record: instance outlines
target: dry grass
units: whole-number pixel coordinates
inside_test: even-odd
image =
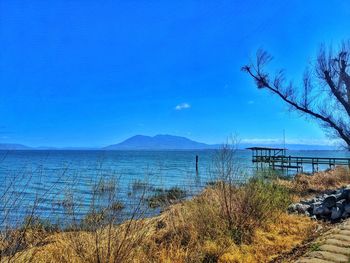
[[[315,173],[311,175],[305,174],[299,174],[292,180],[278,180],[278,183],[288,188],[292,193],[298,197],[303,197],[313,195],[324,192],[328,190],[332,190],[340,188],[350,184],[350,172],[348,168],[344,167],[338,167],[333,170],[324,171]]]
[[[128,252],[121,258],[113,257],[113,253],[106,257],[110,232],[113,234],[113,247],[117,247],[125,234],[127,223],[110,231],[101,228],[99,247],[101,256],[97,261],[95,238],[94,233],[81,231],[77,232],[56,233],[48,236],[40,246],[34,246],[16,255],[16,262],[150,262],[267,262],[281,253],[285,252],[302,243],[317,224],[305,217],[285,214],[282,210],[270,219],[258,217],[254,219],[256,212],[251,210],[243,211],[235,209],[233,213],[245,213],[242,219],[235,218],[239,224],[243,219],[250,224],[247,229],[245,225],[240,231],[248,231],[250,237],[239,242],[232,236],[232,232],[225,217],[222,213],[221,200],[221,190],[211,186],[194,199],[170,207],[162,214],[154,218],[134,221],[132,234],[128,235],[122,250]],[[239,188],[236,192],[235,201],[244,200],[237,197],[244,194],[253,194],[245,188]],[[267,199],[261,203],[272,202]]]
[[[153,234],[146,244],[147,250],[143,250],[141,257],[143,262],[267,262],[282,253],[290,250],[294,247],[299,245],[314,231],[317,224],[308,218],[295,215],[289,215],[283,212],[279,213],[274,217],[261,223],[251,222],[254,220],[245,215],[247,221],[254,225],[254,230],[248,242],[237,243],[231,232],[226,220],[221,214],[220,199],[219,192],[212,188],[205,191],[198,197],[181,205],[174,206],[159,218],[157,222],[158,227],[155,228]]]

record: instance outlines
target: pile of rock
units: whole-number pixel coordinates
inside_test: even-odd
[[[326,193],[311,199],[303,200],[299,203],[293,204],[289,207],[289,212],[303,214],[307,215],[315,219],[321,219],[331,221],[333,222],[350,217],[350,184],[348,187]]]

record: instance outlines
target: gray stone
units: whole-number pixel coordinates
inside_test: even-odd
[[[287,209],[288,211],[288,212],[292,213],[296,213],[297,211],[297,204],[292,204],[290,205],[289,205]]]
[[[342,193],[342,197],[340,198],[345,199],[347,199],[345,200],[350,201],[350,189],[344,189]]]
[[[344,189],[340,189],[336,191],[337,196],[338,194],[342,194],[343,190]]]
[[[342,190],[340,193],[336,193],[335,196],[337,201],[339,201],[343,199]]]
[[[300,204],[306,205],[309,205],[313,203],[312,200],[302,200],[301,199]]]
[[[338,207],[333,207],[332,210],[331,215],[331,219],[333,220],[337,220],[341,218],[342,216],[342,212],[340,208]]]
[[[323,211],[322,215],[330,215],[332,213],[332,209],[327,207],[324,207],[324,211]]]
[[[313,209],[313,214],[316,215],[321,215],[323,214],[325,209],[324,208],[323,206],[315,206]]]
[[[306,213],[304,212],[307,212],[310,207],[310,205],[304,204],[296,204],[296,208],[297,212],[304,214]]]
[[[329,195],[331,196],[327,196],[324,200],[323,203],[325,207],[331,208],[335,206],[337,201],[337,199],[335,195]]]
[[[344,211],[348,213],[350,213],[350,203],[348,203],[344,205]]]
[[[314,219],[322,219],[336,221],[343,217],[345,219],[350,217],[350,185],[348,188],[344,189],[329,191],[325,194],[309,199],[302,200],[298,203],[293,204],[288,207],[288,211],[291,213],[297,213],[306,215]]]
[[[315,207],[322,206],[322,203],[320,202],[315,202],[310,205],[313,210]]]

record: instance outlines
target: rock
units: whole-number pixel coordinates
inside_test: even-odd
[[[330,220],[336,222],[342,218],[345,219],[350,217],[350,185],[346,188],[335,190],[330,190],[323,194],[310,199],[301,200],[300,203],[293,204],[288,207],[288,211],[292,213],[297,213],[306,215],[314,219],[323,219],[328,221]]]
[[[291,213],[298,213],[303,214],[308,213],[309,209],[310,211],[311,209],[310,205],[301,203],[296,203],[298,204],[292,204],[288,207],[288,211]]]
[[[342,191],[341,198],[342,199],[347,199],[345,200],[350,201],[350,189],[345,189]]]
[[[342,216],[342,212],[339,207],[333,207],[332,209],[331,216],[331,220],[337,220],[341,218]]]
[[[350,215],[350,213],[349,213],[345,211],[342,213],[342,218],[345,219],[349,217]]]
[[[338,194],[342,194],[343,190],[344,189],[341,189],[337,190],[335,194],[338,195]]]
[[[312,200],[302,200],[301,199],[300,204],[306,205],[310,205],[312,202]]]
[[[322,203],[320,202],[315,202],[310,205],[313,210],[314,208],[322,205]]]
[[[296,211],[299,213],[305,214],[309,209],[310,207],[310,205],[304,204],[297,204],[296,207]]]
[[[297,204],[292,204],[290,205],[289,205],[287,209],[288,211],[288,212],[292,213],[296,213],[297,211]]]
[[[315,206],[313,209],[313,214],[316,215],[322,215],[324,213],[325,209],[324,209],[325,207],[321,205],[322,206]]]
[[[335,196],[337,201],[343,200],[342,192],[338,193],[336,193]]]
[[[350,203],[348,203],[344,205],[344,211],[350,214]]]
[[[343,200],[340,200],[336,202],[336,206],[342,209],[343,209],[345,204],[346,204],[346,200],[345,199],[341,199]]]
[[[326,207],[324,207],[324,210],[322,215],[326,215],[326,216],[331,214],[332,212],[332,210],[330,208]]]
[[[324,199],[323,204],[326,207],[331,208],[335,206],[337,201],[337,199],[335,195],[332,195],[328,196]]]

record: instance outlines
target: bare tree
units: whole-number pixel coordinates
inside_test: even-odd
[[[350,68],[349,62],[350,56],[350,40],[345,42],[334,52],[331,47],[327,48],[323,45],[320,49],[316,61],[312,66],[312,69],[307,68],[304,74],[302,84],[298,86],[286,81],[285,75],[283,69],[274,74],[270,74],[266,68],[272,58],[266,51],[258,50],[256,56],[256,61],[245,66],[241,69],[246,72],[255,80],[256,84],[259,89],[265,88],[278,96],[289,105],[292,110],[296,110],[303,115],[312,117],[317,120],[328,133],[332,137],[340,138],[346,143],[347,149],[350,149]]]

